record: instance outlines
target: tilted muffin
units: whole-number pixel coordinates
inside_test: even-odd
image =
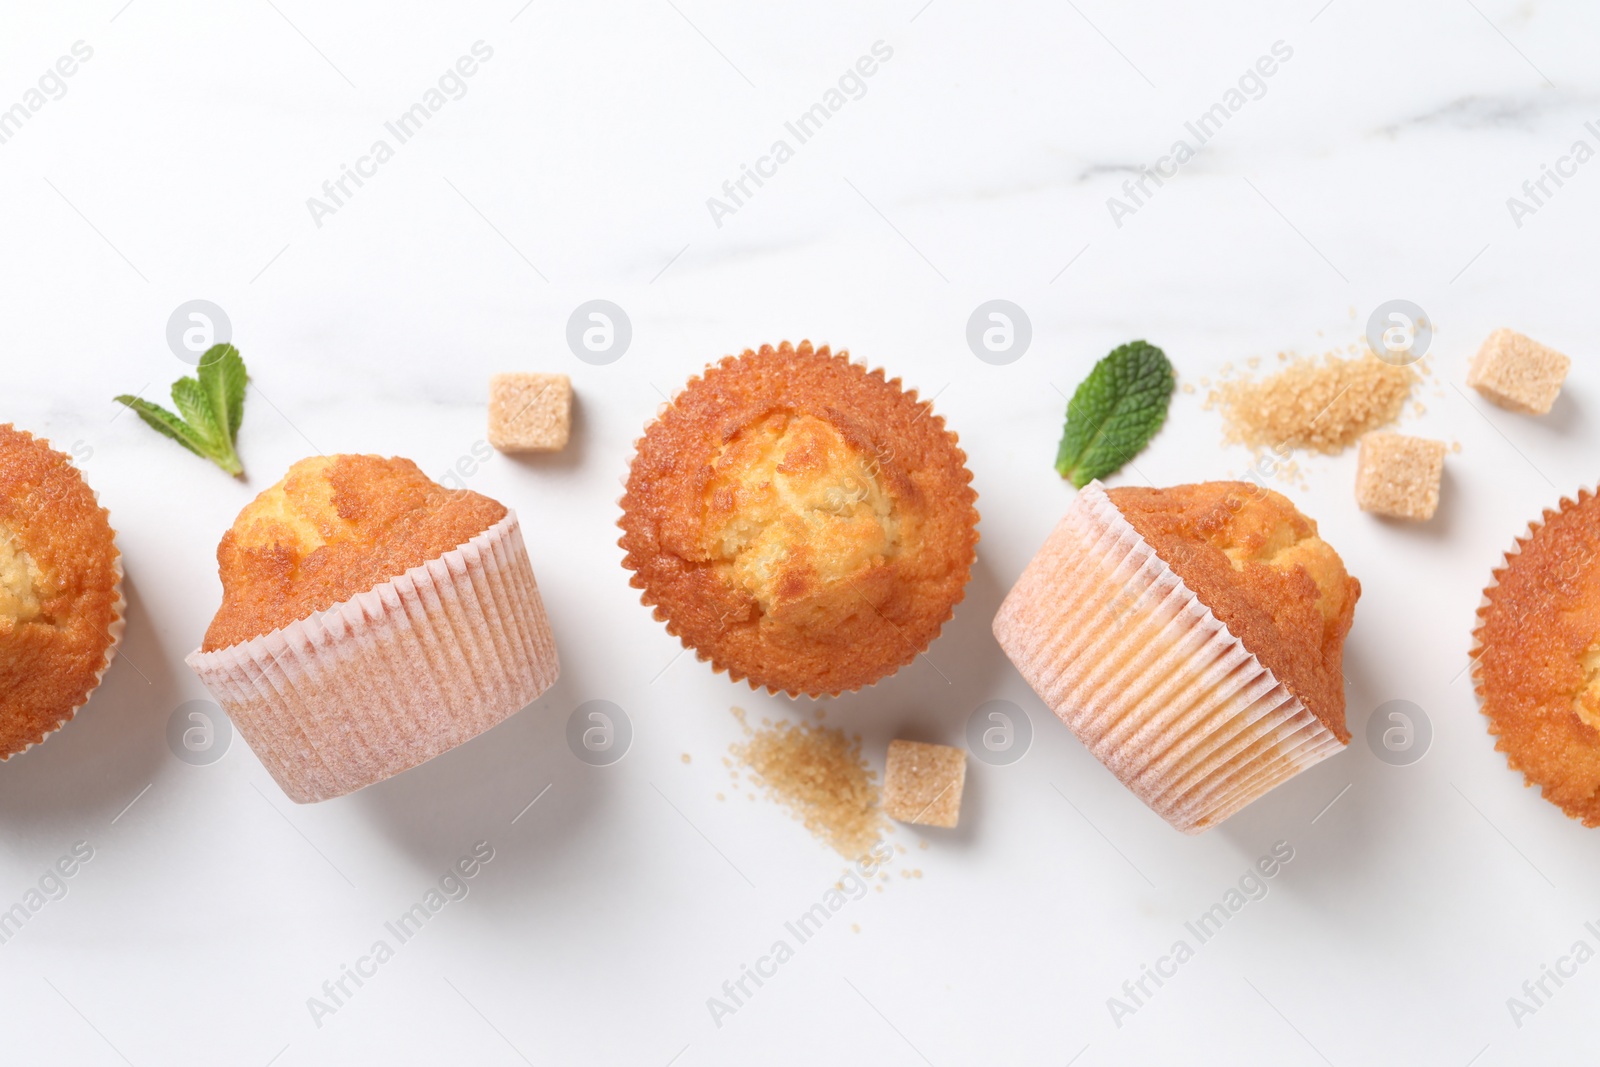
[[[121,564],[109,518],[68,458],[28,432],[0,424],[0,760],[21,752],[60,728],[86,703],[109,667],[124,630]]]
[[[929,404],[841,353],[786,343],[724,359],[688,384],[639,440],[621,503],[624,562],[643,601],[700,658],[753,687],[815,697],[870,686],[925,651],[962,598],[975,556],[977,515],[964,453]]]
[[[532,701],[554,681],[559,669],[555,647],[515,515],[498,502],[470,491],[445,489],[428,479],[410,460],[356,455],[304,459],[242,511],[217,550],[224,600],[191,664],[286,793],[299,803],[337,797],[419,764],[479,734]]]
[[[1600,826],[1600,497],[1583,490],[1576,501],[1563,499],[1558,509],[1547,511],[1517,543],[1484,593],[1473,655],[1476,689],[1498,751],[1505,752],[1510,769],[1522,772],[1527,785],[1539,785],[1545,798],[1588,827]]]
[[[325,609],[457,547],[501,520],[509,513],[501,503],[470,491],[445,489],[428,479],[410,460],[357,455],[307,458],[293,465],[280,482],[266,490],[242,510],[218,547],[219,576],[223,585],[223,601],[205,636],[203,652],[235,645]]]
[[[1187,832],[1202,831],[1348,743],[1342,680],[1343,645],[1361,589],[1335,552],[1285,496],[1248,483],[1221,482],[1156,489],[1102,487],[1097,481],[1084,489],[1002,604],[993,628],[1000,645],[1044,701],[1129,788],[1173,825]]]

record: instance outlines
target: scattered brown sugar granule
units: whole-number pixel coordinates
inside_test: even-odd
[[[896,740],[889,744],[885,774],[884,809],[890,817],[899,821],[949,828],[957,826],[965,773],[965,751],[948,746]]]
[[[1282,370],[1263,379],[1223,382],[1213,396],[1226,421],[1226,440],[1258,448],[1288,447],[1331,454],[1342,451],[1366,433],[1395,421],[1401,414],[1418,377],[1411,368],[1393,366],[1370,354],[1347,360],[1330,353],[1320,357],[1294,359]]]
[[[730,747],[733,754],[760,781],[770,796],[799,818],[812,834],[849,860],[865,855],[881,837],[885,828],[875,776],[862,757],[860,740],[848,738],[842,731],[812,723],[764,722],[758,729],[748,730],[747,739]]]

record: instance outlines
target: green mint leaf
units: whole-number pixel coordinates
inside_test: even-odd
[[[209,458],[206,451],[208,443],[198,436],[192,427],[177,416],[156,404],[131,395],[120,395],[114,399],[136,412],[144,422],[162,434],[176,441],[194,453]]]
[[[174,383],[171,389],[171,395],[179,415],[206,443],[208,456],[214,456],[218,443],[222,438],[222,431],[213,414],[209,399],[197,379],[185,377]]]
[[[1176,384],[1174,370],[1162,350],[1139,339],[1119,347],[1099,361],[1072,396],[1056,462],[1057,471],[1080,489],[1095,479],[1111,475],[1145,447],[1163,425]]]
[[[217,345],[208,350],[201,359],[197,377],[180,379],[173,384],[171,392],[178,414],[134,396],[122,395],[114,399],[137,412],[146,424],[237,477],[243,477],[243,468],[234,446],[241,421],[248,374],[237,350],[230,345]]]
[[[211,408],[229,443],[235,443],[242,420],[244,398],[249,379],[242,359],[234,345],[222,344],[214,346],[203,355],[199,365],[198,380],[209,398]]]

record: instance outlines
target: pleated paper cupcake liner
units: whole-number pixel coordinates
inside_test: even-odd
[[[1481,686],[1480,669],[1480,653],[1483,647],[1482,636],[1485,612],[1493,607],[1492,593],[1499,587],[1501,576],[1512,566],[1524,547],[1541,532],[1549,520],[1585,503],[1591,498],[1600,495],[1600,489],[1581,488],[1576,497],[1563,496],[1556,507],[1543,509],[1539,518],[1531,521],[1523,534],[1517,537],[1503,555],[1500,565],[1492,570],[1489,583],[1483,590],[1475,617],[1477,621],[1471,637],[1469,656],[1475,687]]]
[[[1483,634],[1487,613],[1494,608],[1493,594],[1500,584],[1500,579],[1515,563],[1523,548],[1538,536],[1550,520],[1584,504],[1600,493],[1600,487],[1593,491],[1583,487],[1575,498],[1563,496],[1556,507],[1544,509],[1539,518],[1530,522],[1525,532],[1516,538],[1504,554],[1500,565],[1493,569],[1489,583],[1482,592],[1469,648],[1469,658],[1475,695],[1478,699],[1479,709],[1488,719],[1482,673]],[[1507,756],[1508,767],[1524,776],[1525,786],[1539,786],[1543,794],[1544,786],[1529,775],[1499,737],[1491,719],[1488,724],[1490,734],[1496,736],[1495,748]]]
[[[412,768],[484,732],[533,701],[554,683],[560,670],[555,644],[514,512],[462,546],[334,607],[228,649],[190,654],[187,660],[286,794],[300,804],[344,795]]]
[[[1083,490],[1001,606],[993,627],[1000,645],[1046,704],[1125,785],[1178,829],[1193,833],[1209,828],[1299,772],[1342,749],[1345,745],[1240,642],[1125,519],[1097,481]]]
[[[657,617],[683,648],[694,652],[696,660],[709,664],[715,674],[725,675],[732,683],[744,682],[754,691],[765,690],[769,695],[786,697],[793,703],[868,691],[892,677],[927,651],[953,618],[955,610],[965,598],[965,588],[946,613],[934,634],[918,647],[908,640],[904,658],[885,674],[874,681],[829,692],[815,693],[792,691],[766,677],[759,671],[728,662],[693,644],[671,617],[663,613]],[[618,481],[623,490],[614,503],[622,513],[615,525],[626,533],[627,485],[642,444],[652,426],[670,411],[689,390],[740,357],[730,355],[708,365],[698,374],[693,375],[666,400],[657,405],[656,411],[641,433],[634,438],[633,447]],[[850,357],[847,349],[838,349],[833,355],[846,357],[850,363],[898,388],[910,403],[920,406],[933,423],[951,435],[953,447],[965,466],[967,458],[954,431],[950,430],[943,417],[933,413],[932,400],[922,400],[917,389],[906,386],[901,378],[888,376],[888,371]],[[640,603],[654,612],[662,611],[660,603],[648,586],[640,584]],[[633,579],[640,573],[625,556],[624,565]],[[977,556],[975,541],[968,567],[969,577]],[[975,503],[970,507],[973,527],[977,526],[978,514]],[[624,537],[616,542],[627,553]]]

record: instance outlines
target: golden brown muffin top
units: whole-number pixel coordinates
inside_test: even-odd
[[[1343,643],[1352,623],[1361,583],[1347,573],[1337,552],[1318,536],[1316,523],[1299,512],[1290,500],[1277,492],[1244,482],[1213,482],[1162,489],[1127,487],[1107,490],[1108,495],[1137,531],[1238,640],[1342,742],[1348,742],[1342,669]]]
[[[1600,826],[1600,498],[1584,490],[1576,502],[1564,498],[1558,511],[1549,509],[1493,576],[1496,583],[1484,591],[1488,603],[1480,609],[1474,665],[1477,690],[1498,750],[1506,753],[1509,766],[1524,773],[1527,785],[1539,784],[1546,798],[1589,827]]]
[[[938,633],[961,599],[975,555],[977,514],[964,454],[929,405],[882,374],[852,363],[847,352],[784,344],[725,358],[689,384],[640,439],[622,503],[624,566],[635,572],[630,581],[672,633],[719,669],[758,688],[814,696],[867,686],[912,660]]]
[[[283,479],[245,507],[218,546],[219,573],[224,599],[206,634],[201,651],[208,652],[242,643],[339,604],[461,546],[503,519],[508,510],[496,501],[467,490],[447,490],[426,477],[409,459],[359,455],[309,457],[293,465]]]
[[[111,627],[118,617],[118,556],[108,516],[69,459],[29,433],[0,424],[0,759],[24,750],[67,721],[95,687],[112,644]]]

